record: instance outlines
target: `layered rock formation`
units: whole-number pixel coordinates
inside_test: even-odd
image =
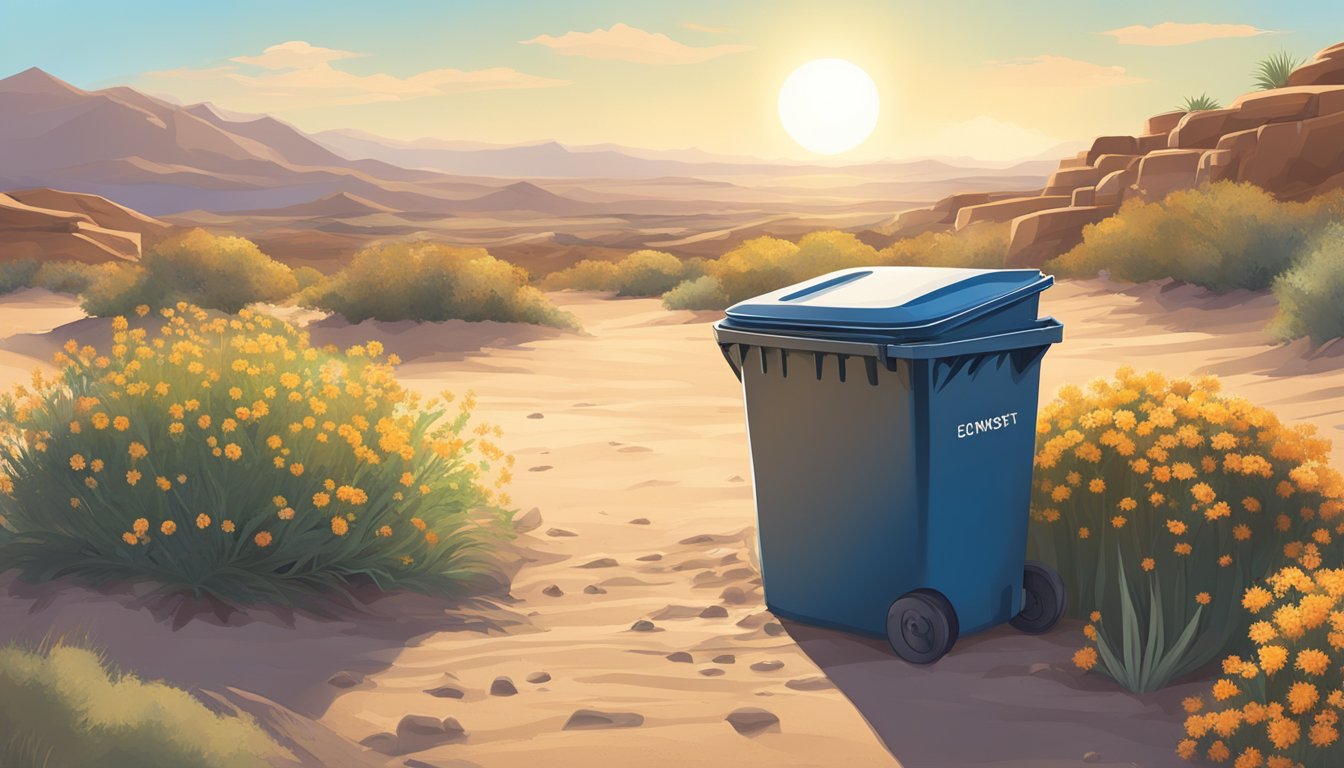
[[[75,261],[94,264],[122,260],[139,260],[144,246],[157,242],[171,233],[173,228],[169,225],[98,196],[40,188],[0,194],[0,261],[30,258],[51,261]]]
[[[1324,49],[1292,73],[1287,87],[1245,94],[1226,108],[1190,112],[1174,111],[1150,117],[1137,135],[1098,137],[1087,151],[1061,161],[1044,189],[1033,194],[983,193],[950,196],[930,207],[904,212],[896,218],[900,236],[909,236],[933,229],[960,229],[978,222],[1012,222],[1006,263],[1015,266],[1036,266],[1081,242],[1082,229],[1111,215],[1128,199],[1158,200],[1171,192],[1225,180],[1257,184],[1283,199],[1304,199],[1344,184],[1344,47],[1343,43]]]

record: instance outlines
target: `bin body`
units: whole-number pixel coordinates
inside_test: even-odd
[[[879,636],[887,634],[887,611],[896,598],[919,587],[937,589],[953,603],[964,634],[1006,622],[1020,611],[1041,358],[1049,345],[1061,337],[1057,321],[1035,318],[1038,292],[1051,281],[1033,270],[1012,270],[1033,273],[1035,289],[954,325],[921,330],[913,342],[898,329],[877,330],[855,324],[795,324],[756,313],[736,322],[732,312],[715,327],[716,337],[743,384],[757,512],[763,584],[768,607],[779,616]],[[782,299],[849,274],[850,270],[776,292]],[[975,278],[982,270],[938,270],[941,284]],[[887,268],[887,285],[925,271],[912,268]],[[859,298],[836,295],[833,303]]]

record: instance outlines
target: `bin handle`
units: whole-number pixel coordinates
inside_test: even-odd
[[[733,360],[730,349],[731,345],[727,343],[720,343],[719,346],[722,354],[736,378],[740,381],[742,380],[742,372],[738,363]]]
[[[1047,346],[1063,340],[1063,325],[1051,316],[1039,319],[1036,327],[999,334],[955,341],[894,345],[886,345],[886,355],[892,358],[921,360],[970,354],[997,352],[1033,347]]]

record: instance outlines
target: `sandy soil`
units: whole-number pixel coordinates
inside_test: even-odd
[[[86,631],[123,666],[200,689],[251,691],[294,711],[285,716],[345,736],[343,757],[309,757],[308,763],[425,766],[715,765],[1012,766],[1168,766],[1180,730],[1179,699],[1202,685],[1196,680],[1144,698],[1126,694],[1098,676],[1079,675],[1067,662],[1080,637],[1074,624],[1039,638],[1002,629],[966,638],[935,667],[915,667],[899,662],[881,642],[776,620],[763,610],[755,562],[754,516],[739,388],[712,341],[706,315],[666,312],[655,302],[563,293],[555,298],[582,319],[584,335],[495,324],[347,324],[324,320],[311,326],[316,340],[350,343],[376,337],[406,359],[402,379],[425,391],[475,389],[482,414],[500,423],[520,465],[512,495],[528,514],[511,598],[460,605],[401,595],[375,601],[368,612],[326,619],[275,612],[192,617],[195,606],[147,601],[132,592],[97,593],[67,585],[8,585],[0,600],[0,639]],[[1188,286],[1120,286],[1086,281],[1061,284],[1047,294],[1044,309],[1066,323],[1066,340],[1044,360],[1043,398],[1061,385],[1109,373],[1124,362],[1178,374],[1208,371],[1222,375],[1228,388],[1335,436],[1344,425],[1344,358],[1300,344],[1274,346],[1262,329],[1275,310],[1271,299],[1247,293],[1215,297]],[[102,333],[97,321],[49,331],[80,316],[69,300],[33,291],[0,299],[0,386],[20,381],[70,335],[85,339]],[[407,714],[455,719],[466,733],[391,737]],[[609,713],[621,728],[579,717],[577,729],[565,726],[581,708]],[[742,734],[725,718],[744,707],[769,712],[755,717]],[[351,742],[367,740],[378,749],[357,757]]]

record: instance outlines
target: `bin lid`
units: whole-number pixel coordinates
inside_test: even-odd
[[[846,268],[738,303],[726,311],[728,325],[761,329],[873,333],[898,340],[928,339],[1038,293],[1053,284],[1053,278],[1034,269],[989,270],[985,269],[902,267]]]

